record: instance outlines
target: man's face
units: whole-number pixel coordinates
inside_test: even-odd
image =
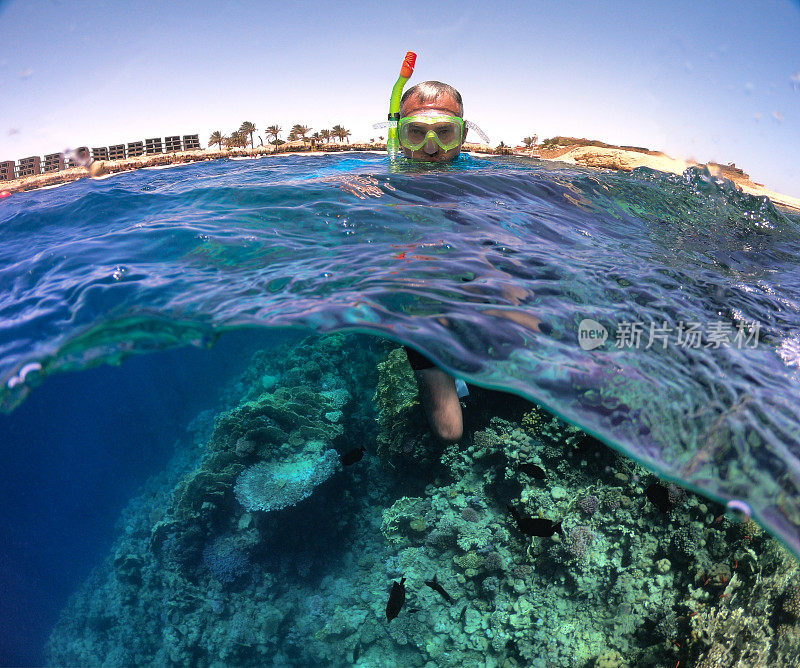
[[[441,94],[433,102],[421,103],[418,97],[411,97],[406,101],[401,110],[401,117],[414,115],[429,116],[443,115],[458,116],[460,111],[459,106],[455,99],[450,94]],[[466,138],[467,130],[465,126],[461,144],[445,152],[433,139],[428,139],[422,147],[417,150],[413,151],[403,146],[403,150],[406,157],[416,160],[434,162],[449,162],[460,155],[461,145]]]

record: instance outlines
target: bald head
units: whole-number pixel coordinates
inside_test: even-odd
[[[453,86],[437,81],[425,81],[406,90],[401,99],[401,116],[407,115],[406,109],[412,106],[416,109],[434,106],[440,99],[455,116],[463,117],[463,103],[461,95]]]

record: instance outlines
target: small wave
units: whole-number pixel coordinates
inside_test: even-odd
[[[154,165],[143,167],[140,169],[149,170],[162,170],[169,169],[174,167],[178,167],[185,166],[193,164],[189,162],[176,162],[164,165]]]
[[[92,176],[91,179],[95,181],[100,181],[109,179],[121,175],[131,170],[124,170],[117,172],[113,172],[96,176]],[[148,169],[155,169],[153,168],[145,168]]]

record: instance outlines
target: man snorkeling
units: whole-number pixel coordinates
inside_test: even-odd
[[[409,88],[402,96],[397,128],[397,135],[404,154],[409,159],[429,162],[446,163],[459,157],[467,132],[463,118],[463,106],[461,94],[453,87],[437,81],[427,81]],[[432,433],[440,440],[446,443],[452,443],[461,439],[463,432],[463,416],[455,379],[413,348],[405,347],[406,351],[418,385],[420,399]]]
[[[398,122],[398,138],[406,158],[429,162],[450,162],[459,156],[468,131],[463,118],[463,104],[461,94],[450,85],[435,81],[427,81],[415,85],[404,93],[401,100],[400,118]]]

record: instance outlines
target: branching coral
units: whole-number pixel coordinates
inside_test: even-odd
[[[538,438],[548,444],[554,444],[561,448],[567,446],[577,448],[586,437],[585,432],[549,414],[537,406],[522,417],[522,425],[526,433]]]
[[[706,668],[735,666],[743,668],[753,666],[768,666],[771,649],[771,641],[768,620],[764,618],[751,616],[742,608],[719,607],[700,614],[700,618],[695,624],[696,629],[711,646],[708,651],[698,664]]]

